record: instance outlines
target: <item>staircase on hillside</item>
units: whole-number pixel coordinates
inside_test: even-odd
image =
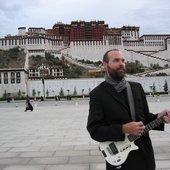
[[[161,51],[165,51],[166,50],[153,51],[149,51],[152,53],[148,54],[144,53],[146,52],[150,52],[148,51],[137,51],[124,49],[127,51],[131,51],[135,53],[143,55],[150,58],[154,58],[162,61],[166,61],[166,62],[170,63],[170,60],[169,60],[159,57],[153,55],[156,54]],[[163,71],[169,69],[170,69],[170,67],[164,67],[166,68],[162,68],[155,70],[150,70],[140,73],[134,74],[137,76],[143,76],[147,74],[154,73],[159,71]]]
[[[141,54],[147,57],[153,58],[164,61],[169,62],[170,62],[170,60],[169,60],[159,57],[152,55],[158,53],[160,51],[164,51],[166,50],[153,51],[152,54],[147,54],[143,52],[150,52],[148,51],[137,51],[125,49],[127,51],[131,51],[135,53]]]
[[[74,64],[78,66],[82,67],[88,70],[101,71],[102,69],[103,68],[92,65],[83,63],[76,60],[76,57],[73,57],[68,54],[67,49],[69,50],[69,47],[65,47],[57,51],[56,52],[52,51],[50,53],[55,55],[56,54],[60,55],[60,58],[62,58],[62,57],[68,62],[72,64]]]

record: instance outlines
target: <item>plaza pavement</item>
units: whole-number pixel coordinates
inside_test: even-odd
[[[87,132],[86,127],[89,106],[88,105],[88,99],[83,100],[61,101],[56,103],[55,101],[43,102],[37,102],[33,103],[34,107],[34,112],[24,112],[25,107],[24,102],[15,102],[8,103],[4,102],[0,102],[0,170],[105,170],[105,161],[98,149],[98,143],[92,140]],[[156,158],[157,170],[170,170],[170,126],[167,125],[164,132],[152,131],[150,132],[154,148],[155,156]],[[150,111],[155,113],[169,107],[169,99],[164,101],[162,99],[158,102],[156,98],[150,99],[149,102]]]

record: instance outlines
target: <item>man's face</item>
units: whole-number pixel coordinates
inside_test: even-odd
[[[109,76],[113,79],[119,81],[123,79],[121,78],[124,78],[126,70],[125,67],[125,60],[124,56],[119,52],[121,51],[110,51],[108,54],[109,59],[108,63],[104,62],[104,66],[106,71],[106,74]]]

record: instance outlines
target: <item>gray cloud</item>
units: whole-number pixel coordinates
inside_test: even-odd
[[[170,16],[169,12],[170,6],[170,0],[130,0],[126,1],[122,0],[80,0],[36,0],[32,1],[28,0],[14,0],[10,2],[7,0],[0,0],[0,26],[1,28],[0,35],[11,34],[16,34],[19,26],[33,27],[34,26],[50,28],[58,21],[69,23],[73,20],[84,20],[88,21],[95,20],[104,20],[111,27],[120,27],[124,25],[136,25],[141,27],[142,33],[168,33],[170,24],[169,18]]]

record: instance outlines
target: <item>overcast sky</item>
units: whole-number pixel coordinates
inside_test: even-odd
[[[100,20],[104,20],[106,24],[110,27],[122,27],[123,25],[140,26],[140,35],[147,34],[170,34],[170,0],[0,0],[0,37],[9,34],[14,35],[18,33],[18,27],[26,27],[27,29],[30,27],[42,27],[46,29],[50,29],[54,24],[58,22],[62,22],[66,24],[70,24],[72,20],[73,21],[81,20],[85,21]]]

